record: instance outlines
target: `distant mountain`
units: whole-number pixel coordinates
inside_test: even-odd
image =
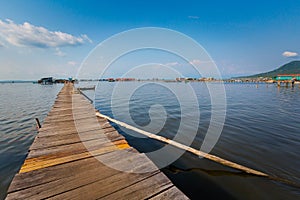
[[[264,77],[274,77],[279,74],[300,74],[300,61],[292,61],[272,71],[267,72],[253,75],[249,76],[239,77],[240,78],[247,78]]]

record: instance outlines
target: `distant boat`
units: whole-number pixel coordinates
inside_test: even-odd
[[[95,90],[95,85],[93,86],[83,87],[79,87],[78,89],[83,91],[86,90]]]

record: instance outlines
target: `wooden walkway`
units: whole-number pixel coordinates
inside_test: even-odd
[[[81,95],[75,91],[72,84],[68,83],[63,88],[58,95],[52,109],[45,120],[43,125],[30,148],[29,153],[24,163],[19,172],[14,178],[9,188],[8,192],[7,199],[189,199],[178,189],[171,182],[144,154],[138,153],[138,156],[124,157],[122,152],[127,151],[137,152],[136,150],[128,145],[124,137],[119,134],[105,119],[98,119],[97,124],[91,124],[95,118],[95,110],[91,104]],[[101,157],[109,158],[110,162],[121,165],[129,161],[133,164],[127,167],[148,168],[150,172],[144,173],[129,173],[110,168],[98,160]],[[78,133],[78,128],[85,133],[83,138]],[[74,114],[78,115],[74,123]],[[89,151],[85,148],[88,143]],[[75,108],[73,101],[77,102]],[[107,144],[107,138],[111,141]]]

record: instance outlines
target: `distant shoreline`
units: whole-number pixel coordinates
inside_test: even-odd
[[[0,83],[32,83],[37,81],[31,80],[0,80]]]

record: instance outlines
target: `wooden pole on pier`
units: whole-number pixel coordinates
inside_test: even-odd
[[[178,148],[189,152],[195,155],[203,157],[207,159],[231,168],[239,170],[252,175],[264,177],[290,185],[295,187],[300,188],[299,184],[298,184],[286,179],[270,175],[266,173],[247,167],[233,162],[222,158],[193,148],[172,140],[143,130],[137,128],[109,117],[109,116],[104,115],[97,111],[96,112],[96,116],[106,119],[123,127],[127,129],[129,129],[146,136],[153,139],[166,143]]]

